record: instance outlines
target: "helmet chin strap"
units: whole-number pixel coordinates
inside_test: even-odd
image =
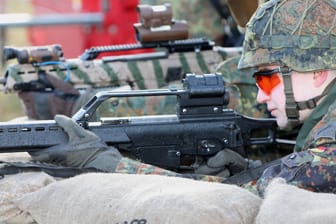
[[[335,85],[336,79],[335,79],[328,84],[328,85],[324,90],[321,95],[315,97],[305,101],[298,101],[300,102],[295,101],[293,91],[291,79],[291,75],[292,71],[286,67],[281,69],[281,70],[283,77],[285,93],[286,101],[286,112],[288,119],[288,127],[285,129],[289,129],[294,127],[300,124],[299,117],[299,111],[302,110],[309,109],[313,109],[317,106],[317,102],[328,93],[330,89]]]

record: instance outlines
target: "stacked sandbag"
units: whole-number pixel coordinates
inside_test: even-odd
[[[15,153],[0,153],[0,161],[11,162],[27,162],[31,160],[31,159],[30,155],[26,152],[17,152]]]
[[[336,195],[331,193],[317,193],[298,188],[298,187],[286,184],[285,179],[277,178],[272,181],[267,188],[265,196],[258,215],[256,221],[257,224],[267,224],[271,223],[276,224],[286,224],[290,223],[301,224],[315,224],[320,223],[327,224],[336,223]]]
[[[32,172],[30,173],[22,173],[14,175],[6,175],[0,179],[0,224],[4,223],[8,224],[12,223],[25,224],[36,223],[34,219],[28,213],[21,210],[15,205],[14,201],[20,198],[24,195],[35,191],[55,181],[52,177],[44,173],[40,172]]]
[[[51,223],[55,224],[78,223],[82,224],[91,223],[164,223],[185,224],[192,223],[223,224],[228,223],[233,224],[237,223],[244,224],[254,223],[257,214],[261,203],[261,199],[248,191],[233,185],[205,182],[188,179],[155,175],[90,173],[80,175],[69,179],[58,181],[32,193],[28,194],[16,201],[17,206],[30,214],[37,223]]]

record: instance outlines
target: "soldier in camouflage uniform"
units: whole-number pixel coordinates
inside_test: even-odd
[[[336,93],[336,53],[335,49],[336,31],[336,2],[332,0],[270,0],[259,8],[249,22],[246,29],[246,35],[243,47],[243,53],[238,65],[238,69],[255,69],[254,75],[258,88],[257,102],[267,104],[267,108],[276,119],[279,127],[283,129],[290,128],[303,124],[297,137],[294,152],[281,159],[281,164],[268,167],[256,183],[250,183],[246,187],[256,189],[262,195],[266,186],[273,178],[278,177],[284,178],[288,183],[311,191],[336,193],[336,169],[335,165],[336,157],[336,146],[335,142],[336,130],[336,103],[335,99]]]

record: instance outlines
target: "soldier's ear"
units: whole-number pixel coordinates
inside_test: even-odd
[[[313,75],[314,81],[314,86],[316,87],[320,87],[326,80],[328,76],[328,71],[324,70],[322,71],[314,72],[314,77]]]

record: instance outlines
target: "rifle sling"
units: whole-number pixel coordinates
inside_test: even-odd
[[[240,186],[249,182],[252,181],[259,179],[263,173],[265,169],[266,169],[269,167],[279,165],[281,164],[281,159],[277,159],[277,160],[272,161],[264,164],[258,167],[245,170],[239,173],[225,179],[222,183],[230,184],[234,184]]]
[[[33,162],[12,162],[0,161],[0,177],[3,177],[4,175],[8,175],[20,173],[25,172],[44,172],[54,177],[66,178],[75,176],[83,173],[94,172],[103,172],[92,168],[92,169],[68,167],[59,166],[48,164]]]

